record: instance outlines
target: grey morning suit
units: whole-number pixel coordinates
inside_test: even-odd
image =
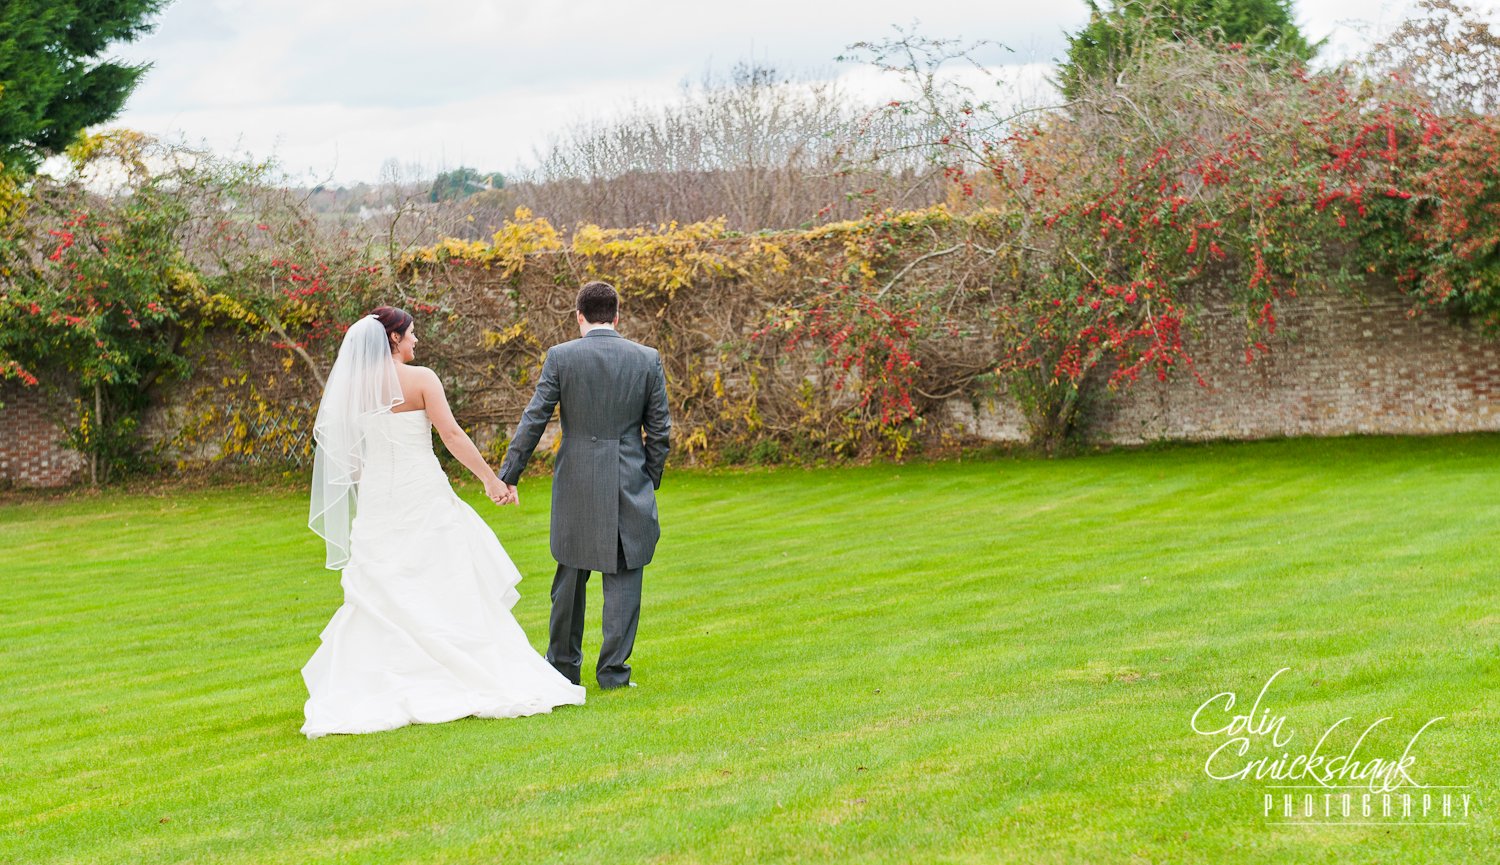
[[[554,466],[550,538],[552,556],[559,563],[553,585],[548,661],[575,684],[580,681],[586,582],[592,570],[602,573],[604,582],[603,640],[595,676],[602,688],[626,686],[630,677],[629,659],[637,630],[643,567],[652,560],[660,532],[654,491],[659,488],[669,448],[670,419],[663,370],[657,350],[629,341],[610,328],[599,328],[578,339],[555,346],[547,353],[539,382],[508,449],[498,476],[515,486],[557,406],[563,433]]]

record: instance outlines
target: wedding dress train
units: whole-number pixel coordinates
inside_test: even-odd
[[[519,598],[515,587],[522,577],[488,525],[454,492],[433,451],[430,422],[425,410],[375,414],[366,420],[364,462],[359,479],[357,512],[349,532],[349,558],[342,571],[344,601],[320,635],[321,644],[301,671],[309,693],[302,732],[310,738],[336,733],[364,733],[388,730],[414,723],[439,723],[469,716],[500,718],[544,713],[559,705],[585,703],[585,689],[570,682],[534,650],[510,611]]]

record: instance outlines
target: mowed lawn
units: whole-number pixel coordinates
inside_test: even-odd
[[[342,597],[337,573],[322,569],[322,543],[306,529],[303,492],[247,487],[20,502],[0,511],[0,863],[524,863],[1007,862],[1472,863],[1496,861],[1500,791],[1500,435],[1441,438],[1312,440],[1190,446],[1053,460],[1007,459],[847,468],[668,473],[660,498],[664,533],[656,562],[647,567],[633,690],[598,692],[591,677],[599,639],[600,581],[590,580],[584,705],[521,719],[473,720],[309,741],[298,732],[306,693],[299,673]],[[1287,825],[1262,810],[1269,780],[1210,780],[1204,763],[1227,736],[1195,735],[1189,719],[1213,695],[1234,690],[1244,713],[1280,668],[1260,707],[1285,718],[1278,748],[1256,736],[1246,758],[1306,753],[1342,717],[1322,753],[1343,753],[1376,720],[1357,755],[1397,759],[1423,723],[1442,715],[1411,747],[1413,781],[1472,796],[1471,813],[1431,825]],[[550,578],[547,480],[524,480],[521,508],[494,509],[471,483],[459,489],[495,529],[525,576],[515,613],[539,650],[545,646]],[[1202,722],[1223,727],[1234,712],[1207,711]]]

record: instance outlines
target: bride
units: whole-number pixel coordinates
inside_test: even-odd
[[[310,738],[337,733],[369,733],[417,723],[440,723],[468,716],[500,718],[549,712],[554,706],[584,703],[585,689],[573,684],[535,651],[511,613],[521,576],[487,524],[454,493],[433,451],[431,429],[435,427],[449,451],[484,483],[487,495],[501,505],[514,500],[452,416],[439,378],[429,369],[410,365],[417,342],[412,316],[397,308],[381,307],[348,328],[325,387],[314,428],[316,443],[309,526],[326,541],[326,567],[341,570],[344,601],[320,635],[322,643],[301,671],[309,693],[302,732]]]

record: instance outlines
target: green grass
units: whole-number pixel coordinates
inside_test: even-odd
[[[299,732],[306,693],[299,672],[342,596],[337,573],[325,571],[300,491],[237,488],[86,496],[0,507],[0,863],[356,863],[1171,862],[1465,863],[1494,860],[1500,778],[1500,436],[1423,439],[1302,440],[1121,452],[1068,460],[1008,460],[740,473],[670,472],[660,497],[665,531],[656,562],[647,568],[633,690],[598,692],[591,679],[599,632],[599,579],[590,582],[585,705],[522,719],[461,721],[308,741]],[[1323,753],[1345,753],[1358,731],[1385,715],[1359,754],[1395,758],[1423,722],[1444,715],[1413,747],[1416,781],[1466,785],[1474,806],[1467,826],[1271,826],[1259,808],[1266,781],[1210,781],[1203,764],[1219,740],[1192,734],[1188,718],[1210,696],[1233,689],[1245,711],[1270,675],[1285,666],[1265,702],[1295,736],[1284,750],[1304,754],[1329,723],[1351,717]],[[546,540],[548,485],[524,481],[522,509],[493,509],[471,485],[460,491],[490,522],[525,575],[516,614],[537,648],[544,646],[551,564]]]

